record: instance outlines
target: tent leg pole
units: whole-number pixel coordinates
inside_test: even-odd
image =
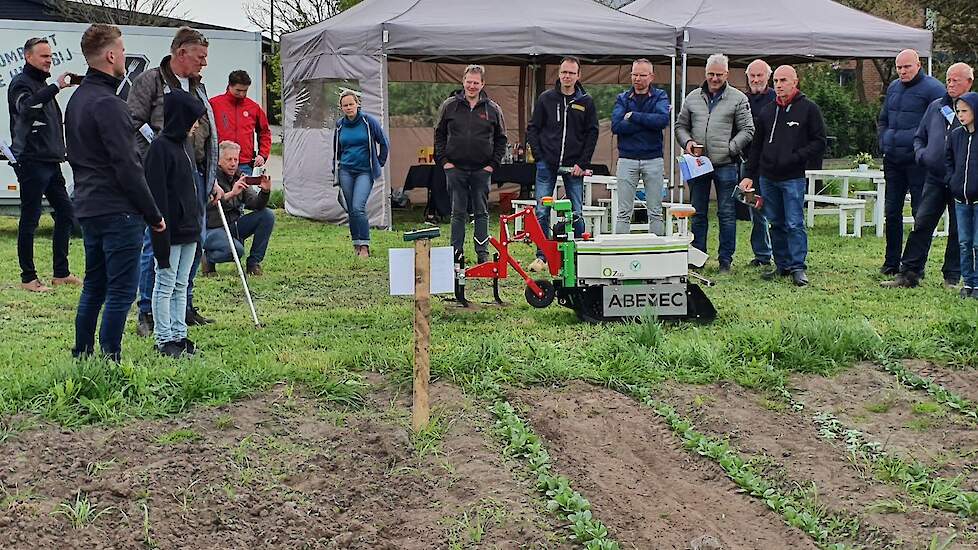
[[[928,68],[927,73],[928,75],[933,76],[933,64],[932,66],[933,59],[932,57],[928,57],[928,62],[927,66]]]
[[[676,180],[675,176],[676,148],[675,128],[676,122],[676,113],[674,108],[670,108],[670,154],[669,175],[669,192],[670,202],[675,202],[676,198]],[[670,107],[675,103],[676,91],[676,57],[674,53],[671,57],[671,74]]]
[[[687,94],[687,71],[688,55],[686,52],[684,46],[682,56],[681,79],[681,94],[680,107],[681,109]],[[681,185],[679,188],[679,203],[683,203],[684,199],[684,189]]]

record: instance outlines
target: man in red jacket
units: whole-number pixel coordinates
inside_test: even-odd
[[[265,164],[271,149],[271,132],[266,115],[259,104],[247,97],[247,93],[252,81],[245,70],[237,70],[230,73],[226,94],[213,97],[209,100],[213,108],[218,134],[218,142],[229,141],[237,143],[240,147],[240,169],[244,174],[252,175],[252,166],[259,167]],[[258,155],[255,154],[255,136],[256,132],[258,136]]]

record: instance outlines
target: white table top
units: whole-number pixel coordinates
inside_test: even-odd
[[[806,176],[817,176],[840,177],[871,179],[884,179],[884,173],[880,170],[868,170],[862,171],[855,169],[836,169],[832,170],[806,170]]]

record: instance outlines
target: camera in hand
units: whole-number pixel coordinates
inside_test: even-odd
[[[81,84],[82,80],[84,79],[84,75],[80,75],[73,73],[67,73],[65,80],[68,85],[77,85]]]
[[[259,185],[261,181],[265,175],[265,167],[263,166],[253,167],[252,175],[248,176],[245,176],[245,182],[251,185]]]

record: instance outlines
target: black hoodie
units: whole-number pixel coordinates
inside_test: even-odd
[[[160,268],[169,268],[170,245],[196,243],[200,237],[203,215],[197,198],[196,167],[191,146],[187,139],[191,127],[206,111],[203,103],[186,92],[179,90],[172,90],[164,96],[164,125],[161,135],[151,144],[144,163],[146,179],[157,205],[167,224],[166,231],[151,234],[154,253]]]
[[[576,83],[574,96],[566,96],[562,93],[559,79],[555,86],[540,95],[535,105],[531,120],[527,128],[527,141],[530,145],[535,159],[556,166],[569,166],[578,165],[582,167],[590,163],[597,143],[599,128],[596,110],[593,100],[580,83]]]
[[[806,167],[813,162],[821,160],[826,148],[826,134],[824,121],[819,107],[798,90],[785,106],[777,99],[764,107],[760,112],[754,114],[755,131],[746,170],[747,176],[756,182],[760,175],[774,181],[783,181],[791,179],[804,178]]]
[[[27,63],[20,74],[13,78],[8,89],[8,106],[10,118],[12,144],[11,148],[17,160],[30,160],[44,162],[63,162],[65,158],[64,131],[62,113],[56,98],[60,89],[57,84],[47,84],[46,80],[51,75]]]

